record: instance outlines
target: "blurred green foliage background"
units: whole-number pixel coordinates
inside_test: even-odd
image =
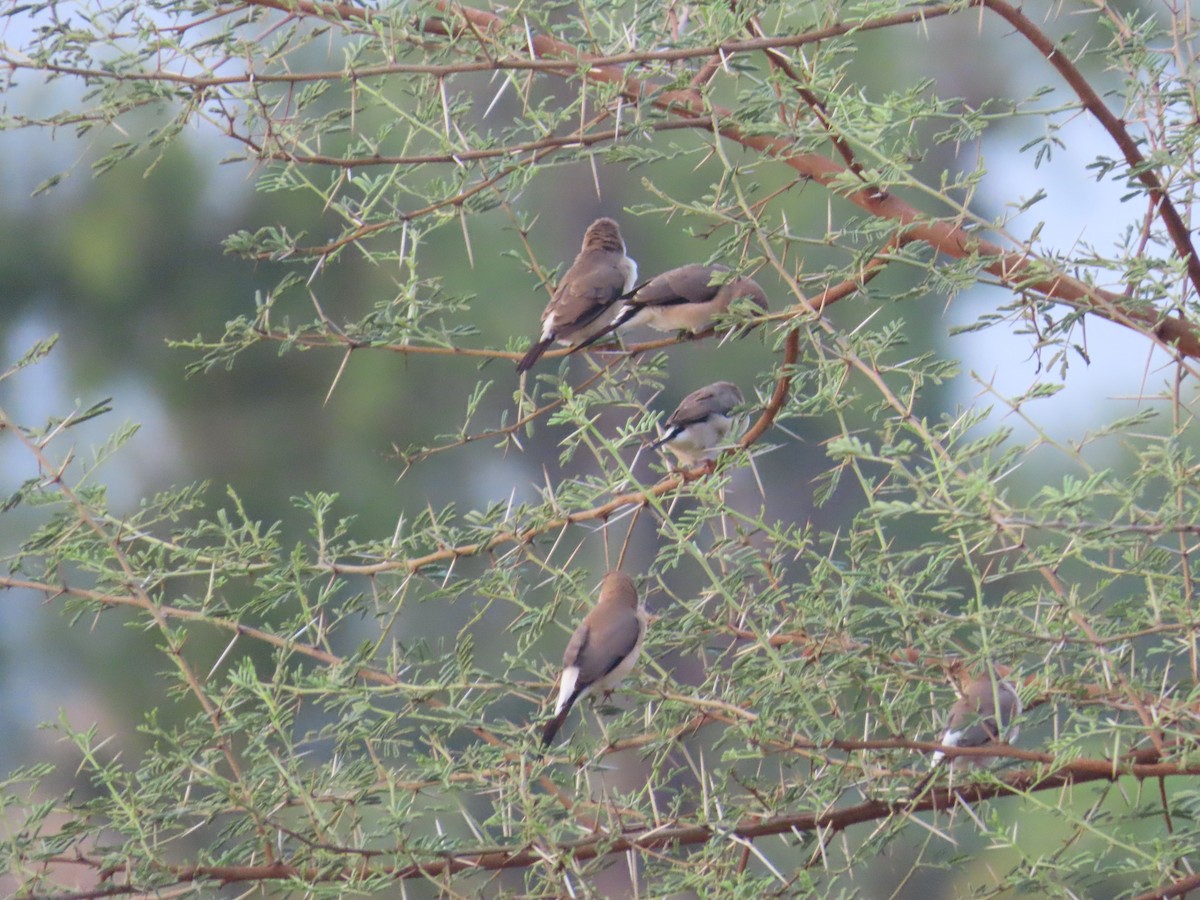
[[[431,458],[405,477],[399,450],[457,432],[476,380],[493,381],[488,403],[467,430],[486,429],[513,415],[515,376],[507,363],[401,355],[379,349],[357,350],[346,363],[336,351],[281,352],[265,344],[242,354],[233,366],[184,377],[200,353],[167,342],[217,336],[277,283],[286,262],[247,260],[223,251],[227,235],[274,225],[321,240],[333,232],[321,206],[292,194],[254,190],[270,170],[224,159],[231,151],[215,133],[186,134],[158,160],[142,154],[93,179],[88,170],[112,135],[99,132],[85,140],[33,129],[0,133],[0,344],[7,362],[52,332],[61,336],[49,360],[0,386],[0,404],[22,420],[35,420],[112,396],[114,411],[79,430],[80,454],[128,420],[142,430],[98,475],[119,510],[168,485],[206,480],[211,506],[233,506],[230,488],[252,518],[281,523],[285,541],[299,539],[309,519],[295,512],[291,498],[315,490],[339,494],[337,512],[355,516],[354,531],[378,538],[428,506],[480,507],[509,498],[532,500],[544,468],[557,466],[556,427],[540,423],[524,441],[524,452],[501,453],[486,440]],[[68,625],[61,611],[32,593],[8,592],[0,611],[0,769],[51,758],[71,772],[73,750],[37,724],[60,717],[114,736],[108,752],[138,754],[140,710],[157,705],[165,719],[174,714],[157,676],[162,660],[140,631],[107,614]],[[517,208],[534,222],[528,237],[542,265],[563,271],[587,223],[598,215],[616,215],[644,275],[711,255],[712,244],[684,218],[654,214],[657,191],[689,201],[710,190],[715,168],[661,163],[635,168],[600,161],[547,169],[518,196]],[[986,155],[989,173],[971,207],[983,217],[999,216],[1007,203],[1045,187],[1049,198],[1016,223],[1048,244],[1114,240],[1139,213],[1115,202],[1121,186],[1082,178],[1099,136],[1086,121],[1062,121],[1063,147],[1035,166],[1040,119],[1014,119],[971,148],[937,145],[917,168],[929,183]],[[919,396],[919,408],[933,418],[979,401],[980,383],[996,377],[1010,395],[1059,373],[1040,373],[1028,337],[993,330],[950,338],[950,330],[1009,299],[983,285],[953,298],[914,298],[880,307],[876,297],[900,295],[919,275],[896,268],[829,314],[836,327],[851,330],[869,316],[901,323],[913,357],[928,350],[962,360],[962,375]],[[447,226],[429,236],[420,273],[444,293],[463,297],[481,334],[473,346],[522,346],[534,333],[547,292],[514,256],[518,235],[503,210],[493,209],[469,219],[471,265],[462,231]],[[1022,96],[1047,79],[1035,66],[1013,66],[1002,52],[981,55],[974,16],[930,23],[931,54],[917,58],[896,53],[888,31],[861,36],[850,72],[864,94],[874,96],[928,79],[981,106],[994,96]],[[1076,358],[1062,393],[1033,407],[1047,432],[1075,436],[1131,407],[1161,362],[1137,337],[1102,323],[1088,325],[1088,350],[1103,372]],[[853,499],[814,506],[815,479],[830,467],[822,443],[836,431],[828,419],[787,420],[770,437],[780,448],[759,458],[756,476],[768,486],[773,515],[835,532],[854,516]],[[653,407],[668,412],[684,394],[720,375],[750,388],[769,351],[762,334],[720,347],[682,345],[669,350],[670,380]],[[318,276],[322,312],[336,324],[354,320],[394,293],[397,273],[349,252]],[[852,210],[816,187],[795,184],[786,196],[787,226],[812,240],[800,274],[819,290],[821,270],[847,260],[824,240]],[[5,100],[8,110],[72,103],[71,84],[38,85],[27,77]],[[894,849],[863,882],[864,896],[882,896],[906,871],[905,853]],[[0,435],[0,493],[32,474],[30,460]],[[734,161],[754,170],[763,195],[783,187],[790,176],[782,167],[747,156]],[[964,869],[919,874],[907,888],[951,895]],[[434,641],[447,637],[435,611],[417,607],[408,628]],[[292,291],[272,313],[302,321],[314,313],[303,291]],[[1049,453],[1044,467],[1023,473],[1031,492],[1069,466]],[[19,516],[5,518],[0,542],[11,547],[23,538]],[[698,147],[700,137],[668,133],[655,139],[663,146]],[[603,562],[599,547],[589,547],[578,562],[598,574]],[[30,198],[37,184],[65,170],[70,176],[49,192]],[[790,301],[769,273],[760,279],[780,307]],[[1055,823],[1029,824],[1022,838],[1036,844]],[[989,20],[985,38],[1004,48],[1003,26]],[[680,569],[671,587],[686,594],[694,576]],[[1100,464],[1111,450],[1101,441],[1086,450]],[[652,558],[650,547],[634,548],[633,569]],[[753,492],[753,475],[743,472],[737,490]],[[145,113],[125,129],[153,126]],[[1022,427],[999,411],[990,421]]]

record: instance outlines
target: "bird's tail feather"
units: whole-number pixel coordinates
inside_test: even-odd
[[[572,347],[569,352],[573,353],[588,347],[607,336],[611,334],[626,321],[628,317],[623,310],[618,314],[614,321],[598,332],[580,343]]]
[[[648,445],[648,449],[652,450],[656,450],[678,437],[681,431],[679,428],[672,428],[667,430],[663,437]]]
[[[568,703],[550,720],[545,725],[542,732],[542,745],[545,749],[552,743],[556,735],[564,723],[571,709],[572,704]]]
[[[574,353],[590,346],[615,331],[616,322],[607,326],[603,329],[570,349],[568,353]]]
[[[537,361],[553,341],[553,338],[544,338],[534,343],[517,365],[517,373],[523,373],[529,370]]]
[[[651,278],[636,285],[617,298],[619,301],[628,300],[632,298],[643,288],[651,282]]]
[[[936,772],[936,762],[935,767],[925,774],[912,789],[909,796],[909,803],[912,803],[921,797]]]

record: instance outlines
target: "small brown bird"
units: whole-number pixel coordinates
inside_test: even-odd
[[[1021,714],[1023,707],[1016,689],[1011,683],[989,674],[970,682],[963,690],[962,695],[951,708],[945,730],[938,743],[951,747],[982,747],[990,744],[1015,741],[1019,734],[1019,726],[1013,725],[1013,720]],[[991,762],[995,757],[971,756],[958,758],[953,761],[967,760],[966,765],[982,766]],[[935,767],[946,757],[942,751],[935,751],[931,758],[931,767]]]
[[[769,309],[765,292],[754,280],[747,277],[726,278],[731,269],[722,265],[690,264],[670,270],[655,277],[632,293],[620,308],[612,324],[612,329],[645,325],[660,331],[689,331],[696,334],[712,326],[718,316],[728,311],[735,299],[747,298],[765,312]]]
[[[606,329],[615,313],[615,303],[632,289],[637,277],[637,264],[629,257],[617,223],[609,218],[598,218],[585,231],[580,252],[564,275],[542,315],[542,334],[517,365],[517,372],[522,373],[530,369],[554,341],[569,344],[588,340]]]
[[[687,395],[667,420],[663,437],[649,446],[655,449],[665,444],[677,458],[680,465],[692,466],[702,460],[715,458],[714,452],[727,437],[734,422],[729,413],[745,399],[736,384],[723,381],[708,385]]]
[[[563,657],[563,669],[554,717],[544,726],[542,735],[543,747],[551,743],[578,699],[597,692],[611,692],[634,667],[640,654],[646,631],[647,619],[632,578],[618,571],[611,571],[603,577],[598,603],[586,616],[569,641]]]

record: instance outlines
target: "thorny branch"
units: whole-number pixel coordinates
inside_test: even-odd
[[[804,177],[822,185],[876,217],[891,219],[903,225],[905,241],[920,241],[949,257],[986,259],[982,268],[1015,291],[1035,293],[1102,316],[1116,323],[1151,336],[1188,357],[1200,358],[1200,336],[1188,321],[1128,303],[1122,294],[1097,288],[1056,269],[1053,265],[972,235],[956,222],[931,219],[893,194],[885,194],[870,185],[855,189],[844,188],[847,168],[821,155],[798,152],[790,139],[745,133],[737,124],[733,110],[707,104],[696,89],[670,90],[634,77],[628,77],[622,67],[584,53],[545,34],[533,34],[528,44],[541,60],[561,59],[589,65],[584,76],[594,82],[614,85],[628,102],[649,103],[661,110],[712,122],[717,135],[785,163]],[[855,30],[891,27],[955,13],[954,7],[939,6],[850,25],[821,29],[796,38],[795,43],[754,44],[755,49],[803,45]],[[468,22],[475,34],[486,36],[501,32],[506,26],[495,14],[442,0],[439,6],[455,26],[432,19],[420,24],[432,34],[453,35]],[[352,4],[300,2],[286,4],[277,0],[251,0],[252,4],[314,15],[370,20],[370,11]],[[1162,198],[1158,206],[1194,278],[1200,270],[1200,263],[1182,238],[1170,202],[1156,182],[1139,175]],[[1064,76],[1074,68],[1046,45],[1034,42]],[[1001,2],[975,0],[1000,14],[1015,12]],[[1114,135],[1128,136],[1109,114],[1106,125]],[[1080,97],[1093,114],[1099,113],[1094,94]],[[1022,34],[1041,34],[1029,22]],[[572,64],[567,74],[574,74],[578,67]],[[1068,79],[1074,88],[1077,72]]]
[[[762,741],[761,747],[772,752],[833,750],[847,752],[899,750],[926,753],[939,750],[949,757],[979,755],[996,756],[1048,765],[1057,764],[1052,755],[1016,747],[960,748],[946,747],[938,743],[905,738],[813,740],[794,733],[781,740]],[[344,669],[348,664],[347,659],[326,649],[197,610],[159,604],[158,611],[164,621],[194,622],[304,656],[332,669]],[[791,644],[805,648],[805,658],[861,654],[870,646],[842,635],[778,634],[761,639],[753,633],[733,630],[732,634],[739,639],[775,648]],[[73,597],[104,605],[142,608],[137,596],[132,596],[0,575],[0,588],[39,592],[48,598]],[[722,722],[729,725],[759,721],[757,713],[725,703],[673,693],[658,695],[651,689],[649,695],[696,707],[697,715],[684,729],[690,734],[709,722]],[[428,685],[409,683],[380,668],[360,664],[353,667],[353,676],[363,682],[395,688],[415,695],[414,703],[432,708],[445,708]],[[962,666],[962,659],[927,657],[912,647],[895,651],[892,656],[897,663],[934,670],[951,670]],[[1124,708],[1104,684],[1083,685],[1078,702],[1098,702],[1115,709]],[[600,751],[604,754],[646,746],[664,739],[664,735],[652,732],[616,741]],[[1200,716],[1200,705],[1181,701],[1163,709],[1165,720]],[[494,746],[504,746],[503,740],[482,727],[471,730],[481,739]],[[475,690],[508,690],[506,683],[470,685]],[[1148,695],[1137,698],[1138,704],[1161,704],[1161,698]],[[1047,701],[1046,697],[1031,697],[1025,707],[1030,710]],[[421,782],[404,789],[419,789]]]
[[[617,84],[625,98],[698,119],[690,127],[703,127],[709,119],[721,136],[780,159],[804,176],[829,187],[873,215],[894,219],[906,226],[906,238],[925,242],[938,251],[957,258],[976,256],[990,260],[984,268],[1017,291],[1027,290],[1091,311],[1127,327],[1150,333],[1190,358],[1200,356],[1200,340],[1190,322],[1128,305],[1122,295],[1092,287],[1033,259],[968,234],[961,226],[927,219],[910,205],[867,184],[857,192],[837,188],[842,169],[830,160],[789,150],[789,140],[747,136],[728,122],[732,111],[720,108],[706,109],[697,90],[665,91],[651,83],[625,77],[623,67],[637,62],[669,61],[763,51],[795,81],[806,102],[828,130],[830,126],[824,105],[806,89],[779,50],[817,43],[854,31],[866,31],[931,20],[960,12],[956,6],[945,4],[850,24],[830,26],[797,35],[769,36],[758,33],[751,39],[698,48],[668,48],[595,57],[545,35],[533,35],[529,46],[538,56],[527,59],[488,55],[481,61],[448,65],[393,64],[335,72],[202,76],[160,71],[147,75],[53,65],[13,57],[3,60],[11,69],[34,68],[90,79],[174,81],[200,90],[253,81],[291,83],[365,77],[405,72],[444,75],[505,69],[525,69],[571,75],[577,66],[563,66],[559,59],[590,63],[586,76],[593,81]],[[1137,178],[1147,186],[1196,290],[1200,291],[1200,263],[1186,226],[1153,169],[1147,165],[1131,135],[1069,59],[1024,14],[1003,0],[972,0],[1007,20],[1053,65],[1114,140]],[[273,0],[248,0],[247,5],[273,8],[283,12],[371,22],[372,10],[353,4]],[[495,14],[443,0],[440,6],[451,22],[462,23],[480,43],[505,27]],[[268,156],[333,165],[365,165],[376,161],[271,152]],[[387,225],[373,225],[333,244],[305,250],[321,255]],[[419,26],[430,34],[453,35],[456,29],[437,19],[423,20]],[[864,174],[841,139],[831,131],[831,137],[853,172]],[[528,149],[557,147],[558,139],[531,142]],[[486,182],[488,188],[514,171],[512,166]],[[434,206],[408,214],[409,219],[435,210]],[[654,127],[689,127],[686,120]],[[261,154],[264,148],[242,137]],[[445,157],[432,154],[427,161],[441,161]],[[600,135],[586,140],[607,140]]]
[[[1124,156],[1131,172],[1147,187],[1179,255],[1186,265],[1195,292],[1200,295],[1200,261],[1192,243],[1191,234],[1154,169],[1149,166],[1122,121],[1111,111],[1088,81],[1063,51],[1020,10],[1004,0],[973,0],[978,4],[996,12],[1008,22],[1038,50],[1072,88],[1086,109],[1105,129]]]
[[[805,34],[723,43],[718,47],[590,57],[544,35],[531,36],[535,58],[520,59],[490,54],[488,40],[503,24],[497,16],[445,2],[449,23],[431,20],[421,25],[433,34],[472,33],[485,60],[453,66],[384,66],[371,74],[406,71],[449,74],[510,68],[570,76],[587,62],[586,78],[617,85],[626,101],[650,104],[682,117],[648,127],[706,130],[773,157],[876,216],[893,220],[901,227],[891,247],[919,240],[950,256],[989,259],[985,268],[1016,293],[1030,291],[1088,310],[1176,346],[1184,356],[1200,357],[1200,341],[1189,322],[1129,304],[1121,295],[1097,289],[1038,260],[975,237],[958,223],[933,221],[898,198],[877,191],[835,131],[828,111],[780,51],[857,29],[882,28],[956,12],[950,5]],[[202,879],[228,884],[293,879],[334,882],[369,876],[401,879],[530,866],[554,857],[581,860],[633,850],[700,844],[731,834],[747,840],[774,834],[817,832],[824,837],[861,822],[878,821],[1090,782],[1200,775],[1200,767],[1174,755],[1191,748],[1165,738],[1150,698],[1134,692],[1118,665],[1107,671],[1121,697],[1100,700],[1138,713],[1154,746],[1111,758],[1058,760],[1054,755],[1016,748],[957,749],[908,739],[763,741],[763,750],[864,752],[944,750],[948,756],[995,755],[1032,764],[1001,779],[936,789],[912,804],[873,798],[834,810],[742,819],[727,826],[684,819],[612,829],[575,807],[573,811],[594,833],[576,841],[432,853],[426,861],[387,865],[377,862],[380,851],[339,848],[364,860],[349,867],[314,868],[275,858],[266,840],[261,865],[179,865],[162,870],[177,886]],[[845,165],[795,150],[792,141],[742,133],[730,110],[707,107],[697,85],[673,92],[627,76],[622,66],[642,61],[761,51],[796,84],[802,99],[828,133]],[[1200,268],[1186,228],[1167,191],[1127,130],[1059,50],[1022,13],[1001,0],[974,0],[973,5],[995,12],[1015,27],[1058,71],[1120,147],[1132,171],[1146,185],[1194,287],[1200,289]],[[605,521],[622,509],[640,507],[709,474],[701,470],[675,473],[647,488],[614,496],[603,504],[495,534],[475,543],[441,547],[423,556],[358,565],[323,559],[318,565],[333,575],[418,571],[507,545],[520,549],[540,537],[581,522]],[[146,612],[165,635],[168,620],[197,621],[305,656],[329,667],[346,665],[338,654],[211,615],[152,602],[144,589],[120,596],[0,575],[0,585],[133,607]],[[767,432],[786,403],[799,354],[800,322],[811,323],[832,303],[855,292],[889,262],[882,252],[865,266],[859,278],[828,289],[818,298],[762,318],[781,322],[787,334],[772,396],[738,446],[747,450]],[[1164,624],[1127,634],[1101,636],[1080,613],[1069,611],[1082,636],[1045,637],[1045,641],[1085,643],[1107,660],[1108,647],[1151,634],[1195,631],[1192,623]],[[671,695],[670,700],[693,704],[695,714],[675,736],[713,722],[749,722],[755,714],[735,706]],[[760,641],[766,648],[800,645],[818,654],[855,652],[864,646],[842,634],[831,642],[794,630]],[[846,361],[874,381],[900,417],[921,433],[930,451],[950,456],[910,408],[889,391],[869,364],[846,352]],[[371,11],[348,4],[256,0],[258,5],[298,14],[371,20]],[[567,146],[606,143],[620,137],[616,130],[533,140],[518,148],[535,162]],[[998,501],[991,510],[993,524],[1019,548],[1023,530],[1032,526],[1084,531],[1091,523],[1027,523]],[[373,161],[268,150],[263,143],[230,133],[261,157],[342,167],[366,165]],[[456,154],[376,158],[380,164],[476,161],[501,155],[498,150]],[[495,350],[397,345],[395,352],[497,358],[518,356]],[[410,218],[447,205],[459,205],[528,163],[519,162],[451,199],[404,216]],[[354,345],[352,340],[312,336],[296,338],[263,329],[258,336],[313,346]],[[114,551],[134,584],[119,545],[68,491],[82,519]],[[356,666],[354,676],[374,684],[404,688],[397,676],[371,666]],[[1192,525],[1095,525],[1146,534],[1191,533]],[[110,883],[73,896],[98,897],[163,888]],[[1038,571],[1064,606],[1071,593],[1057,573],[1044,564]],[[1196,877],[1183,877],[1145,896],[1178,896],[1200,884]],[[394,223],[367,226],[330,245],[301,252],[326,253]],[[214,713],[180,653],[172,656],[209,715]],[[345,72],[271,76],[277,82],[345,78]],[[653,744],[664,736],[648,734],[605,748],[601,753]],[[480,436],[506,434],[556,407],[553,403],[541,406],[515,424]],[[252,77],[186,77],[194,86],[212,87]],[[629,346],[622,353],[632,356],[675,343],[671,338]],[[503,741],[480,725],[471,731],[495,747]],[[223,737],[219,743],[239,783],[242,777]],[[508,755],[527,775],[537,769],[514,752]],[[544,775],[540,780],[570,810],[572,805]],[[857,175],[862,188],[846,188],[845,172]],[[751,632],[732,631],[736,639],[761,640]],[[441,702],[425,695],[418,702],[437,707]],[[123,74],[97,73],[95,77],[128,78]],[[400,787],[419,791],[424,783]],[[76,864],[101,866],[83,858]]]
[[[973,805],[997,798],[1018,797],[1098,781],[1114,782],[1124,777],[1147,778],[1200,775],[1200,766],[1165,762],[1157,751],[1145,748],[1118,759],[1079,759],[1055,765],[1051,757],[1047,768],[1038,766],[993,779],[934,789],[913,802],[871,799],[836,810],[751,818],[728,826],[683,821],[627,827],[615,833],[607,830],[576,840],[536,846],[516,846],[438,854],[430,851],[428,860],[400,865],[385,865],[366,861],[340,869],[300,867],[282,861],[261,865],[173,865],[165,870],[175,882],[212,881],[229,884],[300,879],[310,883],[335,882],[367,877],[398,879],[429,878],[471,870],[486,871],[529,867],[549,857],[580,861],[638,850],[655,850],[707,843],[719,835],[731,834],[749,840],[780,834],[812,832],[839,832],[857,824],[933,811],[946,811],[959,804]],[[96,897],[151,889],[133,885],[112,885],[75,896]]]

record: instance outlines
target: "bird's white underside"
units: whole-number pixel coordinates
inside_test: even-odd
[[[625,327],[647,326],[659,331],[669,332],[686,330],[696,334],[710,327],[717,312],[717,304],[712,301],[702,303],[686,303],[658,306],[649,306],[641,308],[625,323]]]
[[[731,429],[732,421],[729,417],[718,415],[711,415],[704,421],[691,424],[681,431],[679,435],[668,442],[669,447],[684,463],[693,464],[699,461],[725,440]]]

